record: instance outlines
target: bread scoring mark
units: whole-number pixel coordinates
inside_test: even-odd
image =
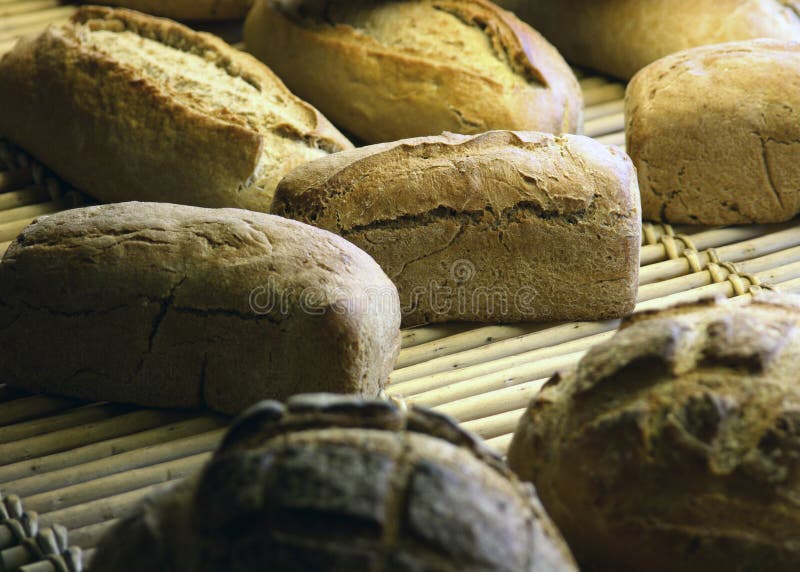
[[[761,154],[761,160],[766,179],[768,191],[773,195],[781,210],[785,210],[783,199],[777,187],[772,167],[769,159],[767,143],[768,143],[768,139],[758,133],[755,133],[759,139]]]

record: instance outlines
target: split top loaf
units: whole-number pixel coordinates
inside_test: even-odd
[[[494,129],[536,130],[555,133],[580,131],[582,123],[582,94],[574,74],[555,49],[533,29],[488,0],[318,1],[258,0],[244,25],[247,49],[274,69],[294,92],[313,103],[342,128],[368,144],[444,132],[478,133]]]
[[[639,198],[635,172],[629,158],[620,150],[581,136],[499,131],[473,136],[447,134],[363,147],[306,164],[289,174],[278,186],[272,212],[335,232],[370,253],[399,288],[405,325],[457,320],[473,321],[570,320],[618,317],[632,311],[636,299],[641,233]]]
[[[120,203],[66,211],[42,218],[25,229],[7,251],[0,266],[0,382],[29,391],[161,407],[206,407],[226,413],[236,413],[262,398],[284,398],[302,391],[323,391],[374,396],[380,392],[395,362],[400,343],[400,315],[396,289],[370,256],[336,235],[279,217],[236,209],[208,209],[159,203]]]
[[[122,9],[81,7],[69,25],[50,27],[38,36],[21,40],[0,62],[0,133],[39,159],[67,182],[105,202],[132,200],[160,201],[211,207],[235,207],[268,211],[275,185],[293,166],[353,146],[313,107],[294,96],[273,73],[257,60],[208,34],[195,32],[174,22]]]
[[[762,571],[790,572],[800,569],[800,386],[797,382],[797,367],[800,362],[800,297],[758,296],[755,300],[705,301],[634,315],[613,338],[592,348],[573,372],[552,378],[532,401],[520,421],[509,451],[509,464],[519,476],[534,483],[546,507],[565,536],[582,566],[597,570],[672,572],[741,572]]]
[[[278,572],[363,572],[376,570],[400,572],[577,572],[572,556],[529,485],[520,483],[495,453],[447,417],[419,408],[401,409],[389,402],[324,395],[302,395],[291,398],[285,406],[275,402],[261,402],[235,421],[205,470],[162,495],[146,501],[111,529],[102,540],[88,570],[99,572],[140,572],[144,571],[199,572],[272,570]]]

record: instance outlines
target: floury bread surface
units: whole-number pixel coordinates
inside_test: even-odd
[[[265,397],[285,397],[308,389],[377,396],[393,366],[400,346],[400,317],[396,289],[370,256],[336,235],[279,217],[235,209],[210,209],[154,203],[123,203],[66,211],[43,218],[25,229],[4,255],[0,269],[0,382],[30,391],[162,407],[207,407],[232,414]]]
[[[498,0],[499,4],[516,12],[519,17],[533,25],[558,48],[567,60],[626,80],[648,64],[675,52],[704,45],[763,38],[769,38],[787,41],[800,40],[800,1],[796,0]]]
[[[784,222],[800,213],[800,44],[770,40],[757,40],[703,47],[676,53],[652,64],[637,74],[628,86],[625,105],[627,150],[637,167],[644,219],[684,224],[725,225],[731,224]]]
[[[498,131],[475,136],[448,134],[363,147],[307,164],[290,173],[278,186],[272,212],[336,232],[371,254],[400,289],[404,325],[457,320],[473,321],[572,320],[619,317],[631,311],[636,298],[641,228],[636,174],[630,161],[619,148],[606,146],[586,137]]]
[[[406,0],[402,1],[348,0],[320,1],[306,0],[258,0],[248,16],[245,28],[246,48],[273,68],[294,92],[320,108],[335,123],[368,144],[444,132],[479,133],[494,129],[535,130],[556,133],[580,131],[582,123],[582,95],[575,75],[554,48],[535,31],[508,12],[485,0]]]
[[[790,572],[800,569],[800,386],[797,382],[797,366],[800,361],[800,299],[766,296],[752,301],[699,302],[633,316],[612,339],[590,349],[575,371],[549,381],[533,400],[520,421],[509,452],[509,463],[519,476],[534,483],[544,503],[584,569],[595,570],[673,572],[740,572],[763,571]]]
[[[235,207],[267,211],[276,184],[293,166],[353,146],[311,106],[294,96],[264,64],[218,39],[169,21],[122,9],[87,7],[79,9],[71,24],[49,28],[38,36],[22,40],[0,62],[0,133],[29,152],[71,184],[105,202],[132,200],[159,201],[210,207]]]

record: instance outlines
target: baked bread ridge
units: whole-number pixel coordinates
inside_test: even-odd
[[[800,44],[767,39],[700,47],[673,54],[650,65],[637,74],[628,86],[625,104],[627,150],[638,169],[644,219],[678,223],[714,225],[783,222],[800,213],[800,124],[797,119],[800,108]]]
[[[15,387],[94,400],[120,401],[160,407],[207,407],[233,414],[264,397],[285,397],[306,389],[377,396],[391,371],[400,347],[399,304],[395,287],[368,255],[336,235],[279,217],[235,209],[206,209],[159,203],[120,203],[67,211],[36,220],[11,244],[0,265],[0,336],[4,349],[0,358],[3,382]]]
[[[315,108],[293,96],[274,74],[254,58],[235,49],[211,35],[193,31],[177,23],[122,9],[81,7],[70,25],[49,28],[37,37],[24,39],[0,61],[0,132],[38,158],[69,183],[103,201],[150,200],[214,207],[238,207],[267,211],[279,177],[301,163],[352,146]]]
[[[582,130],[582,93],[573,72],[555,49],[543,37],[510,13],[485,0],[416,0],[386,3],[364,2],[290,2],[257,0],[245,23],[245,41],[249,51],[271,66],[297,94],[314,103],[337,124],[368,144],[447,132],[478,133],[493,129],[526,129],[558,133]],[[324,77],[311,72],[324,68]]]
[[[638,0],[497,0],[498,4],[516,13],[521,19],[534,25],[570,62],[627,80],[643,67],[671,53],[698,46],[761,38],[771,38],[779,40],[800,40],[800,3],[796,0],[649,0],[645,2]],[[570,25],[564,25],[564,14],[569,14]]]
[[[454,572],[460,570],[511,572],[577,571],[571,554],[528,484],[519,482],[501,459],[478,439],[441,414],[414,407],[404,411],[389,402],[317,395],[302,395],[291,398],[286,406],[276,402],[260,402],[236,420],[204,471],[167,493],[149,500],[117,524],[102,540],[88,570],[111,572],[169,569],[173,572],[217,570],[279,570],[283,572],[319,572],[335,570],[402,570]]]
[[[272,212],[335,232],[371,254],[398,287],[403,305],[404,326],[450,320],[501,321],[612,318],[632,311],[637,289],[641,227],[636,174],[625,153],[582,136],[498,131],[474,136],[447,134],[375,145],[340,153],[304,165],[284,177],[276,191]]]
[[[123,7],[165,17],[183,20],[193,20],[204,21],[242,19],[246,16],[252,4],[252,0],[104,0],[104,3]]]
[[[567,539],[579,562],[598,569],[629,570],[795,570],[800,562],[800,548],[796,533],[800,519],[800,392],[793,376],[800,356],[800,298],[774,295],[743,302],[739,300],[692,303],[635,317],[610,340],[591,349],[575,370],[549,381],[521,418],[509,451],[509,465],[523,479],[533,481],[547,509]]]

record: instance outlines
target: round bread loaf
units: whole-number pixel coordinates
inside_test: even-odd
[[[105,0],[100,3],[125,7],[156,15],[182,20],[202,20],[200,21],[241,19],[246,16],[254,0]]]
[[[758,298],[752,302],[700,302],[633,316],[612,339],[591,349],[574,372],[551,379],[522,416],[509,451],[509,465],[523,478],[534,482],[548,511],[564,534],[580,563],[588,570],[641,571],[792,571],[800,569],[800,389],[796,368],[800,360],[800,299],[777,297]]]
[[[244,32],[247,49],[273,69],[295,93],[313,103],[336,124],[367,143],[392,141],[404,138],[439,134],[444,131],[473,134],[495,129],[532,130],[552,133],[579,132],[582,127],[582,94],[576,77],[558,52],[541,35],[507,11],[486,0],[414,0],[392,1],[356,0],[321,2],[310,0],[258,0],[248,16]]]
[[[180,572],[278,570],[282,572],[363,571],[373,570],[423,572],[491,571],[495,572],[576,571],[571,555],[528,484],[521,484],[494,453],[485,448],[480,440],[441,415],[415,407],[406,412],[386,401],[317,394],[293,397],[285,407],[276,402],[262,402],[236,420],[204,472],[144,506],[112,529],[100,543],[89,570],[99,572],[162,570]]]

